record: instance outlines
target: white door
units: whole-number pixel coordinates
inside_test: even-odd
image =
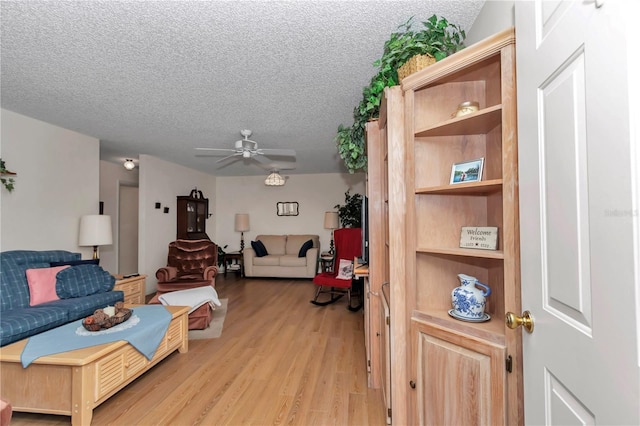
[[[529,425],[618,424],[640,424],[640,375],[638,345],[638,297],[640,277],[638,188],[640,184],[637,148],[632,141],[632,125],[628,105],[640,102],[639,98],[629,96],[627,49],[639,49],[624,28],[634,2],[624,4],[616,0],[581,0],[568,2],[551,1],[515,2],[517,60],[522,298],[522,307],[533,314],[535,328],[532,334],[523,333],[525,423]]]
[[[138,186],[120,183],[119,188],[118,236],[118,273],[124,275],[138,272],[138,210],[139,190]]]

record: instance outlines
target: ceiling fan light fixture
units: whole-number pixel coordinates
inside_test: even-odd
[[[285,185],[285,179],[277,172],[273,172],[266,178],[265,182],[265,186],[281,186]]]
[[[134,161],[131,159],[126,159],[123,164],[125,169],[126,169],[130,171],[136,168]]]

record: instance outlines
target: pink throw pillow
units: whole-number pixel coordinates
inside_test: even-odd
[[[26,273],[30,294],[30,306],[33,306],[59,299],[56,292],[56,274],[60,271],[69,267],[69,265],[47,268],[26,269]]]

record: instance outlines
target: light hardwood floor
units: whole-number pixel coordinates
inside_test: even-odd
[[[216,287],[220,297],[230,299],[221,338],[209,340],[190,340],[188,354],[175,353],[94,410],[93,425],[385,425],[385,415],[380,391],[367,388],[362,310],[354,314],[346,309],[346,299],[326,307],[318,307],[309,303],[315,289],[310,280],[259,280],[238,278],[234,274],[217,278]],[[13,412],[12,426],[33,425],[68,425],[71,417]]]

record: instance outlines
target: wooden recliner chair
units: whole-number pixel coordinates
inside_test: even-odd
[[[338,279],[340,260],[344,259],[353,262],[355,257],[361,256],[362,252],[362,232],[361,228],[342,228],[334,231],[335,251],[334,265],[332,272],[322,272],[314,277],[313,282],[318,287],[314,299],[310,302],[316,305],[324,306],[335,302],[347,294],[348,299],[348,309],[354,311],[360,310],[362,304],[362,300],[357,306],[352,306],[352,289],[354,286],[354,280],[353,276],[349,279]],[[319,298],[324,294],[329,294],[329,300],[320,301]]]

